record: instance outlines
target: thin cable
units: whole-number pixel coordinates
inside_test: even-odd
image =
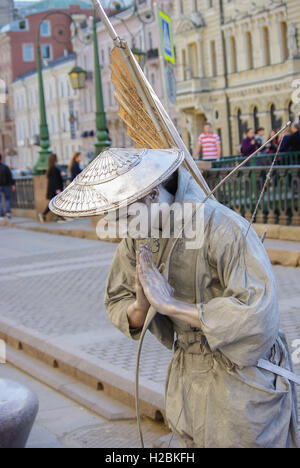
[[[268,184],[271,179],[271,177],[275,164],[276,160],[281,148],[282,140],[281,140],[278,147],[272,163],[269,171],[268,172],[266,179],[261,192],[254,211],[250,222],[245,236],[246,238],[254,222],[258,209],[265,192],[266,188]]]

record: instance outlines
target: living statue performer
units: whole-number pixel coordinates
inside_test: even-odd
[[[73,217],[115,214],[115,221],[122,218],[122,208],[140,201],[148,212],[149,229],[142,239],[131,237],[122,240],[116,252],[107,281],[105,305],[112,323],[129,338],[141,341],[148,328],[163,345],[175,351],[167,372],[165,395],[167,421],[182,447],[201,448],[275,447],[282,448],[300,447],[298,429],[295,383],[300,380],[292,372],[292,363],[285,337],[279,328],[277,289],[270,261],[262,243],[247,221],[209,196],[209,190],[172,123],[138,65],[126,43],[119,38],[97,0],[96,6],[114,41],[115,47],[112,53],[112,79],[116,87],[116,97],[120,105],[120,115],[127,125],[129,133],[136,143],[138,149],[111,149],[103,152],[59,195],[51,201],[50,208],[59,215]],[[175,229],[183,220],[174,216],[169,238],[163,237],[166,220],[159,212],[166,204],[184,206],[192,203],[194,218],[202,207],[202,241],[191,249],[186,220],[182,230]],[[155,228],[156,237],[150,237],[151,227]]]

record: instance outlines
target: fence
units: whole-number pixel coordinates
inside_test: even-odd
[[[259,207],[255,221],[258,223],[263,223],[300,226],[299,194],[300,190],[300,166],[275,166],[271,178]],[[243,167],[227,181],[223,185],[216,193],[217,200],[240,214],[250,220],[254,211],[269,169],[268,166]],[[210,188],[214,188],[231,170],[230,168],[219,169],[215,168],[206,171],[205,176]]]
[[[290,152],[288,153],[281,153],[277,155],[276,162],[276,166],[300,165],[300,152]],[[232,156],[223,158],[219,161],[215,161],[211,164],[213,168],[231,168],[235,167],[242,162],[246,158],[239,156]],[[265,154],[263,155],[258,155],[254,156],[250,161],[249,166],[270,166],[273,161],[275,154]]]
[[[12,193],[12,208],[19,209],[29,209],[33,210],[35,207],[34,199],[34,195],[33,176],[27,176],[25,177],[19,177],[15,179],[16,187],[16,191]]]
[[[300,226],[300,203],[299,199],[300,187],[300,165],[283,165],[281,166],[275,165],[272,176],[258,210],[256,218],[256,222],[263,223]],[[250,219],[252,215],[267,175],[270,166],[253,166],[242,168],[227,181],[217,192],[216,197],[219,201],[248,219]],[[12,195],[12,207],[23,209],[34,209],[34,198],[33,177],[21,177],[16,179],[16,190]],[[232,169],[228,167],[226,168],[215,168],[207,170],[204,175],[211,189],[215,187]],[[64,182],[65,186],[68,184],[67,178]]]

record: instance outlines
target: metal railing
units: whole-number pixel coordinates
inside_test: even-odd
[[[257,223],[263,223],[300,226],[300,204],[299,200],[300,186],[300,166],[295,165],[293,166],[275,166],[269,183],[259,206],[255,221]],[[258,200],[268,173],[269,167],[252,166],[242,168],[226,182],[220,188],[215,195],[218,201],[250,220]],[[205,177],[211,189],[215,187],[231,170],[230,168],[213,168],[205,171]]]
[[[22,177],[15,178],[15,182],[16,188],[15,192],[12,192],[12,208],[17,209],[35,209],[34,197],[34,193],[33,176],[26,176]]]
[[[279,166],[296,165],[300,165],[300,152],[288,152],[278,154],[276,161],[276,165]],[[246,157],[238,156],[223,157],[220,161],[215,161],[211,164],[213,168],[229,168],[235,167],[243,161]],[[275,154],[264,154],[260,155],[254,156],[250,162],[249,166],[269,166],[272,164]]]

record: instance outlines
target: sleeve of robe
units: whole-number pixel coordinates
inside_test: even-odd
[[[215,297],[207,303],[198,305],[203,331],[212,350],[219,350],[234,363],[240,366],[249,366],[254,365],[269,352],[276,340],[279,330],[279,315],[276,283],[268,256],[263,245],[253,229],[251,229],[246,240],[245,235],[247,227],[246,221],[241,222],[233,219],[230,224],[226,223],[216,223],[216,227],[212,227],[208,252],[209,262],[217,271],[221,284],[224,289],[223,297]]]
[[[128,337],[138,340],[142,329],[130,329],[127,314],[128,307],[136,300],[135,287],[136,257],[133,240],[129,239],[124,239],[120,244],[115,254],[106,285],[106,291],[104,303],[107,312],[112,324]],[[150,325],[149,329],[163,345],[172,350],[174,339],[174,331],[172,323],[169,318],[157,313]]]

